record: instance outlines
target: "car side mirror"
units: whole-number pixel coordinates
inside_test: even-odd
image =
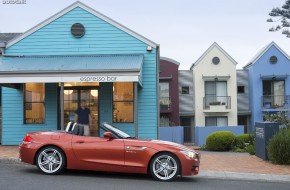
[[[111,132],[105,132],[104,134],[104,138],[106,138],[110,140],[113,139],[113,136]]]

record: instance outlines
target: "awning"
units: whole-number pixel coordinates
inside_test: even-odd
[[[260,75],[261,79],[264,80],[284,80],[288,78],[288,74],[282,75],[277,75],[271,74],[273,75]]]
[[[230,77],[230,75],[226,76],[216,76],[218,75],[212,76],[205,76],[203,75],[202,77],[204,81],[227,81]]]
[[[91,55],[53,56],[32,56],[10,57],[4,57],[4,59],[0,65],[0,83],[17,83],[40,82],[50,83],[59,82],[139,82],[141,85],[142,67],[144,58],[143,55],[137,54],[132,54],[130,55]]]

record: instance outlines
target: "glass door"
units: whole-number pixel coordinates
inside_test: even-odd
[[[64,90],[64,126],[66,126],[68,122],[73,121],[74,121],[74,119],[75,113],[77,109],[79,104],[78,103],[78,92],[79,91],[70,89],[68,90]]]
[[[95,88],[89,87],[91,88],[79,87],[65,87],[64,94],[64,126],[66,126],[68,122],[73,121],[74,121],[75,111],[79,108],[80,104],[83,99],[87,101],[87,106],[90,110],[92,119],[92,126],[90,126],[90,136],[98,136],[99,131],[98,130],[98,117],[98,89],[94,87]]]
[[[92,121],[92,126],[90,126],[90,136],[98,136],[98,89],[92,89],[88,90],[80,90],[80,101],[84,99],[85,100],[86,100],[88,108],[90,109]]]

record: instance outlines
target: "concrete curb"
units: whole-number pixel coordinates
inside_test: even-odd
[[[203,170],[205,171],[200,171],[198,175],[196,176],[201,177],[211,178],[222,179],[231,179],[235,180],[236,179],[243,180],[260,181],[279,182],[290,182],[290,175],[276,175],[268,174],[250,173],[243,173],[233,172],[217,171],[213,171]]]
[[[21,161],[17,158],[0,158],[0,164],[21,164]]]

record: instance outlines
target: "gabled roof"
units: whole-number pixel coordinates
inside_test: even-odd
[[[290,59],[289,55],[284,52],[273,40],[272,42],[263,48],[250,60],[248,64],[243,67],[245,69],[246,69],[254,64],[255,64],[256,61],[262,57],[265,53],[266,52],[273,46],[277,48],[282,54],[290,60]]]
[[[101,19],[108,23],[125,32],[138,39],[148,45],[154,48],[158,47],[159,45],[153,42],[139,34],[126,27],[119,23],[106,16],[86,5],[78,1],[71,5],[52,16],[42,22],[34,27],[30,29],[21,35],[12,40],[7,43],[6,48],[7,48],[18,42],[36,31],[52,22],[70,11],[78,7],[83,9]]]
[[[218,45],[219,44],[215,42],[201,55],[203,56],[199,57],[199,58],[195,63],[194,62],[190,68],[191,71],[192,69],[192,68],[198,64],[212,49],[216,47],[217,48],[229,59],[232,60],[230,61],[236,65],[237,64],[238,64],[225,50]]]

